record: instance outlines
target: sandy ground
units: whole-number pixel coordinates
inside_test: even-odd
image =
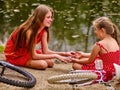
[[[35,76],[35,77],[37,81],[36,85],[32,88],[26,88],[18,87],[10,85],[5,84],[1,82],[0,85],[0,90],[120,90],[120,84],[116,84],[119,83],[115,80],[110,84],[112,85],[114,89],[110,89],[109,87],[102,84],[94,84],[85,86],[73,87],[72,85],[66,84],[49,84],[47,81],[48,78],[55,75],[66,74],[72,69],[71,66],[71,64],[65,64],[62,63],[58,64],[54,64],[56,65],[52,68],[49,68],[45,70],[38,70],[27,68],[20,67],[22,68],[30,73]],[[4,55],[2,54],[0,54],[0,60],[5,60]],[[8,72],[12,74],[14,73],[10,72]]]

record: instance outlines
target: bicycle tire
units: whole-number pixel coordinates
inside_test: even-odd
[[[25,81],[15,80],[13,78],[13,80],[9,78],[5,77],[4,78],[1,74],[0,77],[0,82],[6,83],[7,84],[16,86],[21,87],[29,88],[34,87],[36,83],[36,79],[33,75],[21,68],[17,66],[11,64],[4,61],[0,61],[0,65],[8,68],[15,71],[16,72],[20,73],[21,74],[27,78],[29,80]]]
[[[81,84],[82,85],[89,84],[95,81],[97,78],[98,77],[96,73],[90,72],[86,73],[88,72],[83,72],[85,73],[78,73],[64,74],[60,75],[52,76],[48,78],[48,83],[53,84]]]

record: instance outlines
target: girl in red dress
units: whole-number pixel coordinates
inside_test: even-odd
[[[39,5],[28,19],[15,30],[10,36],[6,44],[5,50],[4,53],[6,57],[6,60],[11,63],[15,65],[22,66],[24,66],[37,69],[46,69],[48,67],[53,67],[54,64],[52,60],[50,59],[56,58],[66,63],[69,62],[69,58],[63,56],[67,56],[71,55],[71,52],[56,52],[51,50],[50,51],[48,47],[49,35],[49,27],[51,26],[53,15],[53,10],[52,8],[45,5]],[[37,43],[38,44],[38,42],[41,48],[40,50],[36,50],[35,46],[36,47]]]
[[[71,58],[73,63],[72,67],[76,70],[76,69],[89,70],[95,70],[95,60],[99,59],[98,58],[102,60],[103,64],[103,68],[106,72],[108,76],[107,75],[107,80],[110,80],[112,77],[112,73],[116,72],[115,71],[113,64],[113,63],[120,64],[120,50],[117,34],[118,29],[112,22],[109,18],[105,17],[101,17],[97,19],[93,22],[94,30],[94,32],[97,36],[100,40],[101,39],[100,41],[95,43],[95,45],[94,45],[91,53],[78,52],[74,55],[72,56],[76,58]]]

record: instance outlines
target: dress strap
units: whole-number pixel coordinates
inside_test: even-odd
[[[97,45],[101,48],[103,48],[108,54],[108,50],[107,49],[103,47],[104,46],[99,43],[97,41],[96,44]]]
[[[39,34],[37,37],[37,43],[41,41],[43,35],[45,30],[43,29]]]

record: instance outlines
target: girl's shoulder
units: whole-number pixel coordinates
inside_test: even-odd
[[[120,50],[120,48],[117,44],[116,42],[112,41],[107,42],[101,41],[97,42],[96,41],[96,45],[100,47],[103,53],[104,51],[107,52],[115,52],[119,50]]]
[[[97,45],[101,47],[106,47],[110,46],[110,43],[112,42],[107,42],[103,40],[102,40],[98,42],[96,42],[96,46]]]
[[[29,40],[30,38],[30,36],[32,32],[33,31],[29,30],[26,32],[26,39]]]
[[[100,44],[103,45],[107,42],[103,40],[100,41],[97,42],[95,42]]]
[[[109,52],[108,51],[106,47],[104,42],[100,41],[98,42],[96,42],[96,46],[98,46],[102,51],[102,48],[105,52]]]
[[[31,30],[27,30],[26,35],[26,36],[30,36],[32,32]]]
[[[103,47],[104,43],[101,41],[97,42],[94,44],[101,47]]]

